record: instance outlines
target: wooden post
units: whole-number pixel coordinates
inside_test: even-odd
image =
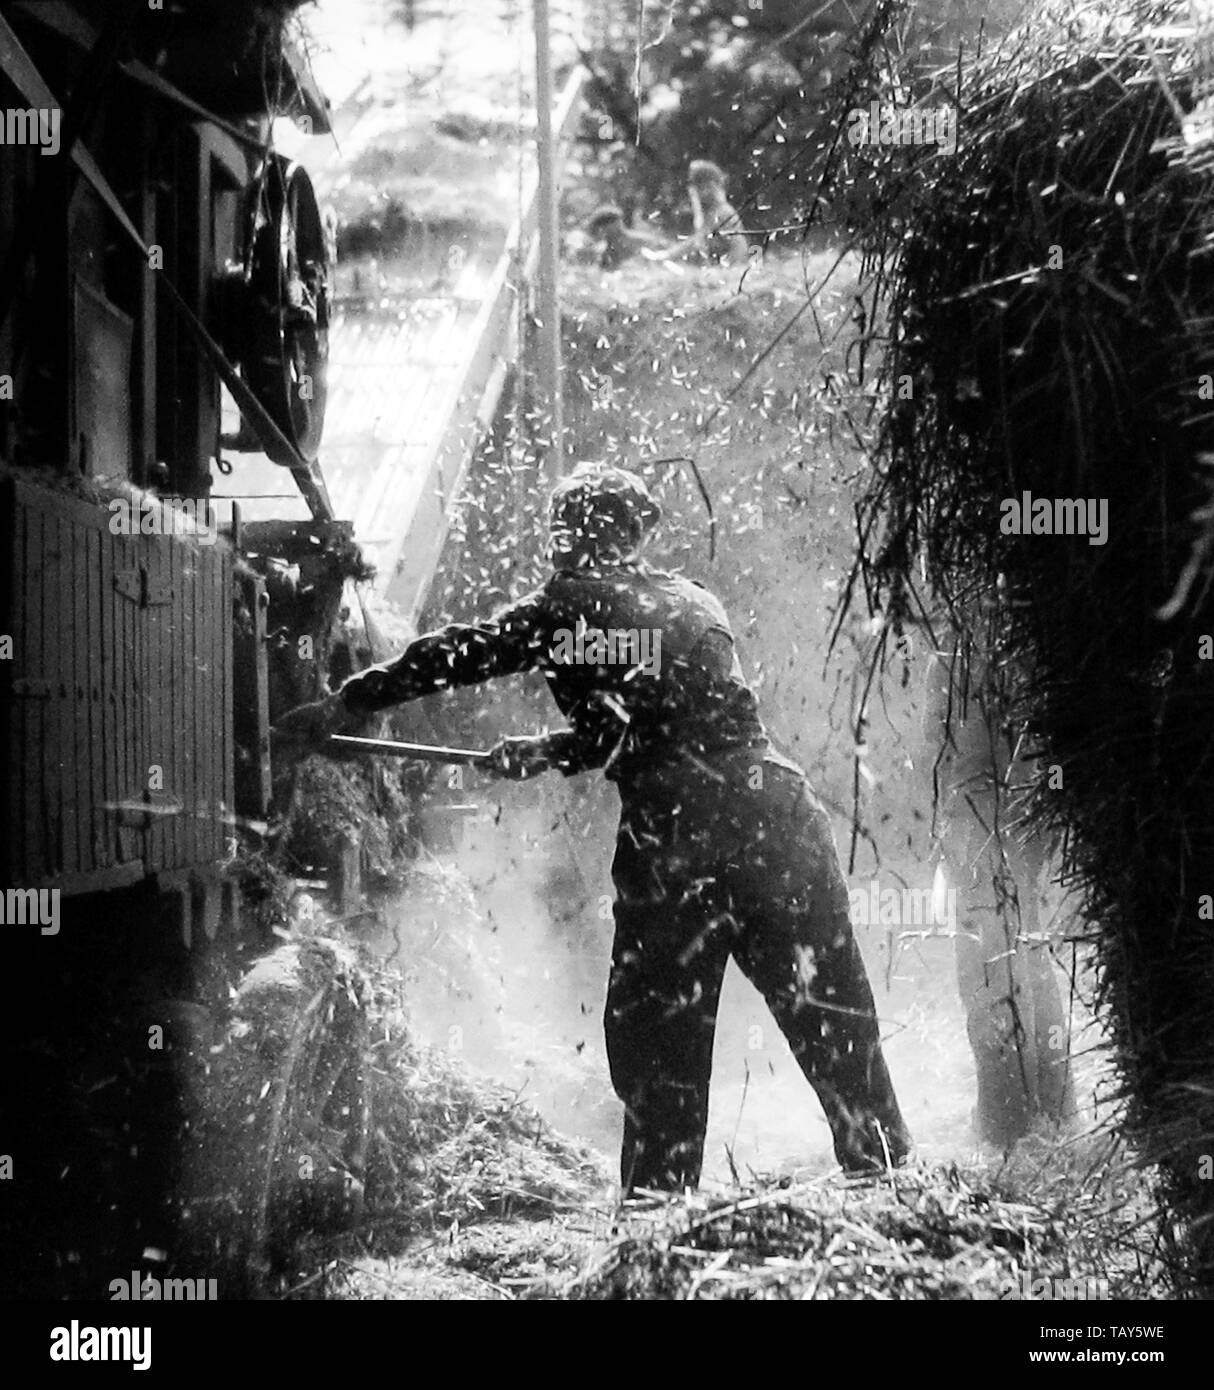
[[[538,184],[537,217],[539,248],[537,310],[539,320],[537,390],[536,402],[541,439],[545,440],[543,471],[551,482],[563,473],[563,427],[560,324],[558,215],[555,167],[556,159],[552,125],[553,91],[548,0],[533,0],[536,55],[536,97]]]

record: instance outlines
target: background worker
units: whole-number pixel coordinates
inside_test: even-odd
[[[605,1020],[612,1083],[626,1110],[620,1175],[625,1190],[694,1188],[701,1173],[717,1008],[730,955],[762,994],[827,1114],[839,1163],[851,1171],[902,1162],[910,1143],[883,1057],[871,989],[850,925],[848,895],[829,818],[798,767],[773,751],[737,658],[728,618],[717,599],[690,579],[648,568],[637,553],[661,513],[642,479],[625,470],[582,463],[556,487],[551,498],[549,554],[555,570],[544,586],[485,623],[448,626],[413,641],[395,661],[354,676],[334,695],[284,716],[278,735],[315,742],[360,717],[441,690],[539,668],[570,727],[538,736],[503,739],[491,753],[495,773],[520,780],[554,767],[566,775],[601,767],[620,791],[621,815],[613,865],[615,937]],[[569,661],[568,634],[610,633],[660,634],[660,661]]]
[[[689,164],[688,193],[693,215],[693,233],[691,238],[668,250],[649,257],[663,260],[700,258],[719,263],[746,265],[750,257],[750,245],[739,214],[728,199],[725,175],[718,165],[708,160],[694,160]]]
[[[598,263],[602,269],[615,269],[627,260],[639,256],[642,252],[659,250],[667,244],[662,238],[649,231],[628,226],[622,209],[612,203],[597,209],[587,221],[586,228],[596,247]]]

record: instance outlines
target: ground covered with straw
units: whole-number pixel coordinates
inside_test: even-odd
[[[1159,1261],[1146,1234],[1154,1211],[1138,1174],[1118,1157],[1114,1146],[1087,1144],[1080,1153],[1029,1145],[1013,1165],[916,1167],[875,1181],[830,1176],[768,1180],[738,1188],[672,1198],[639,1199],[618,1210],[602,1199],[576,1210],[535,1211],[531,1220],[452,1222],[384,1252],[347,1250],[331,1259],[326,1272],[326,1296],[358,1299],[411,1298],[583,1300],[618,1299],[966,1300],[1151,1299],[1165,1296]]]

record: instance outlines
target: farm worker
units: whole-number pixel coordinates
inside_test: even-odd
[[[725,175],[719,166],[711,161],[697,159],[690,162],[688,176],[688,194],[693,216],[693,236],[670,250],[659,253],[644,252],[648,258],[658,260],[690,259],[701,256],[711,261],[743,266],[749,261],[750,248],[740,215],[727,198]]]
[[[613,866],[615,937],[604,1020],[612,1083],[625,1108],[621,1177],[625,1189],[681,1190],[698,1184],[704,1147],[715,1023],[725,968],[730,955],[761,992],[827,1114],[837,1159],[848,1170],[874,1170],[903,1160],[911,1144],[883,1058],[872,993],[849,920],[849,901],[829,819],[799,767],[773,750],[739,663],[728,618],[718,599],[690,579],[649,568],[638,554],[661,512],[644,482],[628,470],[583,463],[557,485],[550,500],[549,556],[555,570],[544,586],[482,624],[451,625],[414,640],[396,660],[350,678],[336,694],[283,716],[277,734],[315,742],[359,717],[445,689],[535,669],[542,671],[570,727],[540,736],[504,738],[491,752],[498,776],[521,780],[553,768],[567,776],[600,767],[620,791],[621,814]]]
[[[598,247],[598,263],[602,269],[616,269],[625,261],[643,252],[664,245],[662,239],[648,230],[640,230],[627,225],[623,211],[613,203],[597,209],[587,221],[587,231]]]

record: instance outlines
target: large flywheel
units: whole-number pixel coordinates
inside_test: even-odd
[[[314,190],[305,169],[278,156],[271,156],[251,189],[246,222],[246,281],[245,320],[247,339],[240,352],[244,377],[281,431],[308,463],[317,459],[326,409],[331,259]],[[289,465],[295,461],[279,446],[267,451],[277,464]]]

